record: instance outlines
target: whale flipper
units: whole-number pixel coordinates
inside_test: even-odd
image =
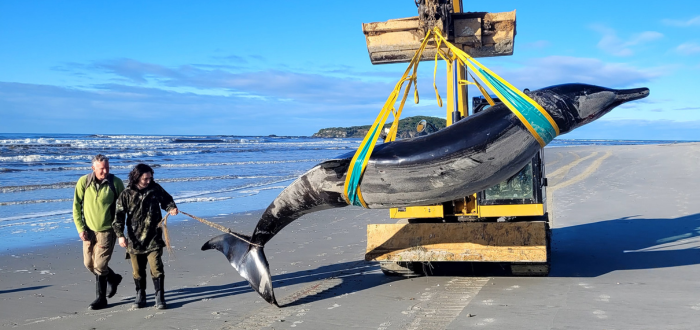
[[[201,251],[212,249],[218,250],[224,254],[234,268],[238,271],[241,276],[249,282],[250,286],[264,298],[269,303],[279,306],[275,298],[268,264],[262,247],[252,245],[230,234],[224,234],[212,238],[201,247]],[[244,235],[239,235],[248,241],[251,239]]]

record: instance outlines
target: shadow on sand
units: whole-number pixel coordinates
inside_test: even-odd
[[[277,275],[273,276],[273,286],[279,295],[279,289],[288,286],[309,283],[329,279],[335,280],[325,285],[319,290],[315,290],[313,295],[300,295],[298,299],[293,299],[289,302],[284,293],[277,297],[282,307],[288,307],[359,291],[397,280],[397,278],[386,278],[379,270],[378,264],[360,260],[324,266],[311,270]],[[215,286],[208,286],[188,287],[170,291],[166,291],[166,300],[169,308],[178,308],[184,305],[206,299],[213,299],[253,292],[247,281],[240,281],[235,283]],[[232,269],[231,277],[235,276],[235,270]],[[153,296],[149,294],[149,303]]]
[[[42,286],[36,286],[20,288],[13,289],[7,290],[0,290],[0,295],[8,293],[11,293],[24,291],[37,290],[49,287],[51,285],[44,285]]]
[[[645,219],[632,216],[623,218],[592,223],[552,229],[552,238],[549,277],[596,277],[617,270],[652,269],[700,264],[700,213],[683,217],[663,219]],[[509,265],[505,263],[489,263],[467,262],[461,263],[433,262],[430,274],[434,276],[511,276]]]
[[[618,270],[650,269],[700,264],[700,213],[677,218],[659,219],[646,219],[630,217],[554,229],[552,235],[552,252],[550,276],[563,277],[594,277]]]
[[[617,270],[650,269],[700,264],[700,213],[677,218],[665,219],[646,219],[630,217],[552,229],[551,266],[550,277],[595,277]],[[311,270],[272,276],[275,289],[287,286],[314,282],[326,279],[340,279],[311,295],[303,295],[281,307],[288,307],[364,290],[403,278],[386,276],[379,271],[378,263],[360,260],[324,266]],[[241,281],[226,285],[185,288],[166,293],[169,308],[175,308],[204,299],[212,299],[253,292],[247,282]],[[511,276],[510,267],[505,263],[451,262],[433,262],[428,267],[430,276]],[[286,300],[283,295],[277,297],[281,302]]]

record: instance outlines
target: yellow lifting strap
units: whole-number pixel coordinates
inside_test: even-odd
[[[388,98],[378,116],[361,143],[351,161],[346,177],[343,196],[348,204],[353,205],[367,207],[360,190],[360,181],[384,124],[390,113],[394,115],[394,120],[384,142],[393,141],[396,137],[400,116],[411,87],[413,85],[415,103],[419,102],[417,87],[417,69],[419,61],[428,41],[432,36],[436,44],[434,83],[438,105],[442,108],[442,102],[435,82],[437,67],[438,55],[448,62],[459,61],[473,71],[486,86],[497,95],[502,102],[518,117],[537,141],[543,147],[559,134],[559,128],[549,114],[537,103],[519,90],[484,66],[460,49],[448,42],[442,35],[441,30],[437,27],[427,33],[419,49],[414,55],[408,67]],[[476,85],[491,106],[495,105],[493,100],[482,85],[472,75],[473,83],[466,80],[460,80],[456,82],[462,85],[471,84]],[[393,109],[402,86],[408,80],[398,111]],[[451,56],[440,48],[443,43],[450,50]]]
[[[467,80],[459,80],[459,84],[462,85],[474,85],[478,88],[489,104],[489,105],[494,107],[495,103],[491,97],[487,92],[482,85],[478,83],[471,73],[468,74],[473,78],[474,82],[471,82]]]
[[[484,66],[460,49],[448,42],[443,36],[439,28],[434,28],[433,35],[437,44],[444,43],[456,59],[471,69],[488,88],[496,94],[499,98],[520,120],[537,141],[543,147],[560,134],[558,126],[551,116],[537,103],[518,89]],[[481,87],[480,89],[487,99],[491,99]],[[445,52],[439,48],[436,50],[440,53]]]
[[[411,87],[414,86],[414,99],[417,104],[419,101],[418,94],[416,85],[417,81],[417,69],[422,53],[428,42],[430,33],[428,33],[421,44],[420,48],[414,55],[408,67],[388,98],[379,114],[358,148],[350,163],[345,182],[343,195],[348,204],[367,207],[361,195],[359,181],[365,169],[370,156],[376,144],[376,141],[380,134],[390,113],[394,115],[394,120],[385,140],[385,142],[389,142],[395,139],[398,127],[399,118]],[[393,109],[403,84],[408,81],[398,111]]]

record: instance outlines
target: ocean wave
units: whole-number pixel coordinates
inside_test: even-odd
[[[312,162],[319,163],[327,159],[303,159],[281,160],[268,160],[256,161],[234,162],[208,163],[167,164],[147,164],[154,168],[164,167],[165,168],[182,168],[193,167],[226,166],[249,165],[284,164],[289,163],[310,163]],[[41,168],[11,169],[6,169],[0,168],[0,173],[5,172],[21,172],[26,171],[31,172],[35,171],[40,172],[69,171],[87,171],[91,170],[91,166],[57,166],[59,167]],[[133,165],[110,165],[109,168],[113,170],[118,169],[122,170],[135,168]]]
[[[126,159],[144,157],[167,156],[186,155],[197,154],[202,153],[207,151],[205,150],[196,150],[174,151],[149,151],[144,151],[132,153],[126,153],[112,154],[107,157],[114,158]]]
[[[225,200],[241,198],[253,196],[258,194],[262,191],[270,190],[283,189],[287,186],[275,186],[273,187],[264,187],[259,189],[243,190],[237,191],[243,195],[220,197],[201,197],[185,198],[175,199],[175,201],[178,205],[180,204],[200,202],[213,202]]]
[[[159,137],[154,139],[146,139],[138,137],[139,138],[116,140],[111,139],[103,140],[73,138],[59,139],[46,139],[42,138],[22,139],[0,139],[0,146],[19,146],[17,147],[26,146],[61,147],[68,145],[74,148],[93,148],[126,147],[131,147],[159,145],[168,145],[172,140],[172,138]]]
[[[63,140],[52,138],[25,138],[23,139],[0,139],[0,145],[24,144],[50,144],[55,143],[59,141],[58,143]]]
[[[173,197],[176,199],[182,199],[195,197],[214,194],[221,193],[237,191],[241,191],[247,189],[262,187],[283,182],[292,180],[297,178],[297,176],[288,176],[282,178],[278,180],[274,180],[265,182],[253,183],[237,187],[226,188],[207,191],[202,191],[186,193],[181,194]],[[262,190],[261,188],[257,190]]]
[[[153,140],[100,140],[66,139],[59,140],[51,139],[53,143],[38,143],[43,139],[7,140],[2,140],[0,147],[5,147],[7,152],[0,156],[0,163],[34,163],[59,162],[89,161],[97,153],[101,153],[112,159],[132,159],[176,156],[206,153],[230,153],[290,150],[343,150],[356,147],[357,143],[352,141],[303,141],[285,140],[274,142],[241,138],[232,139],[224,138],[162,138]],[[126,150],[130,152],[120,152]]]
[[[96,138],[113,139],[161,139],[168,136],[159,136],[137,135],[112,135],[98,134],[94,134],[89,136],[90,137]]]
[[[263,142],[267,140],[263,137],[244,137],[238,136],[216,135],[209,136],[205,135],[181,136],[152,136],[130,135],[91,135],[90,138],[97,138],[103,140],[93,140],[91,141],[104,142],[108,141],[119,142],[132,141],[137,140],[147,142],[147,141],[170,142],[178,140],[184,141],[191,140],[197,142],[196,140],[220,140],[226,142]]]
[[[71,143],[57,143],[55,144],[5,144],[1,145],[10,149],[26,149],[47,148],[62,148],[71,147]]]
[[[235,197],[197,197],[195,198],[189,198],[177,199],[175,200],[176,204],[194,203],[197,202],[212,202],[226,200],[234,198]]]
[[[162,147],[168,147],[168,144],[170,144],[171,139],[161,139],[159,140],[104,140],[100,141],[90,140],[82,140],[70,141],[71,145],[75,148],[83,149],[98,148],[146,148],[155,146]]]
[[[255,179],[278,178],[283,176],[269,176],[259,175],[255,176],[235,175],[222,175],[220,176],[210,176],[190,177],[157,179],[156,182],[163,183],[184,182],[203,181],[220,180],[243,179]],[[11,193],[25,191],[49,189],[57,189],[74,188],[77,182],[57,182],[59,183],[44,184],[0,187],[0,193]],[[128,181],[125,180],[123,184],[128,185]],[[4,205],[1,202],[0,205]]]
[[[266,187],[258,189],[245,190],[239,191],[242,193],[258,193],[261,191],[270,190],[283,189],[287,187],[285,186],[273,186],[269,187]]]
[[[29,219],[41,217],[48,217],[52,216],[68,214],[72,214],[72,210],[61,210],[57,211],[41,212],[36,213],[32,213],[14,216],[0,218],[0,222],[7,221],[16,220]]]
[[[174,178],[156,179],[156,182],[163,183],[181,182],[202,181],[216,180],[239,179],[249,179],[268,178],[281,177],[279,176],[251,176],[229,175],[223,175],[221,176],[206,176],[196,177]]]
[[[299,160],[287,160],[265,161],[251,161],[229,162],[205,163],[195,163],[173,164],[157,164],[151,163],[147,165],[155,168],[163,167],[164,168],[184,168],[197,167],[226,166],[251,165],[279,164],[290,163],[299,163],[314,162],[318,163],[327,160],[325,159],[301,159]],[[60,167],[16,170],[14,171],[77,171],[90,170],[91,166],[58,166]],[[110,165],[110,169],[129,169],[133,168],[133,165]]]
[[[9,156],[0,156],[0,162],[24,162],[26,163],[39,162],[51,160],[84,160],[88,161],[92,158],[86,155],[66,156],[58,156],[38,155],[32,154],[34,155]]]
[[[160,165],[161,167],[168,168],[195,167],[204,166],[224,166],[247,165],[253,165],[276,164],[291,163],[314,162],[320,162],[326,159],[303,159],[301,160],[287,160],[265,161],[252,161],[232,162],[210,163],[181,164],[164,164]]]
[[[205,191],[201,191],[181,194],[173,197],[177,203],[192,203],[200,201],[204,202],[208,202],[234,198],[244,197],[254,195],[260,191],[274,189],[283,189],[285,186],[277,186],[265,187],[267,186],[291,180],[296,178],[296,176],[289,176],[277,180],[273,180],[265,182],[255,183],[234,187]],[[41,218],[68,214],[72,214],[72,210],[59,210],[55,211],[32,213],[0,218],[0,222],[18,220]],[[203,196],[220,193],[232,192],[239,191],[243,193],[249,193],[245,196],[202,197]],[[0,227],[5,227],[8,225],[0,225]]]
[[[173,143],[221,143],[225,142],[224,140],[220,139],[200,138],[177,138],[170,141]]]
[[[66,161],[83,160],[89,162],[94,155],[43,155],[34,154],[30,155],[6,156],[0,156],[0,162],[20,162],[29,163],[51,161]],[[196,154],[206,152],[205,150],[163,151],[148,150],[150,151],[145,151],[121,153],[116,153],[106,154],[107,158],[118,159],[127,159],[145,157],[170,156]]]
[[[63,199],[52,199],[32,200],[16,201],[4,202],[0,202],[0,206],[18,205],[29,204],[48,203],[73,201],[73,199],[71,198],[65,198]]]
[[[58,189],[71,188],[76,186],[76,182],[58,182],[60,183],[42,184],[32,185],[14,186],[10,186],[0,187],[0,193],[12,193],[16,192],[36,190],[49,189]]]
[[[15,222],[4,223],[0,224],[0,228],[14,227],[19,226],[23,226],[40,227],[48,225],[73,223],[72,217],[70,218],[65,218],[61,220],[53,221],[47,221],[42,218],[39,220],[31,220],[27,221]]]

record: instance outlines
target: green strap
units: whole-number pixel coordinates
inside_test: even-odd
[[[498,80],[482,69],[479,69],[480,72],[500,93],[504,97],[518,110],[547,145],[551,141],[557,136],[555,129],[546,117],[530,103],[503,84]]]
[[[358,192],[359,182],[362,175],[363,169],[363,164],[366,164],[366,161],[369,157],[369,144],[365,144],[361,150],[358,150],[359,154],[356,161],[353,165],[352,171],[349,171],[350,175],[349,183],[346,191],[349,201],[351,205],[360,206],[365,207],[360,200]],[[370,133],[370,137],[369,141],[376,141],[375,137],[380,126],[376,126],[374,130]]]

